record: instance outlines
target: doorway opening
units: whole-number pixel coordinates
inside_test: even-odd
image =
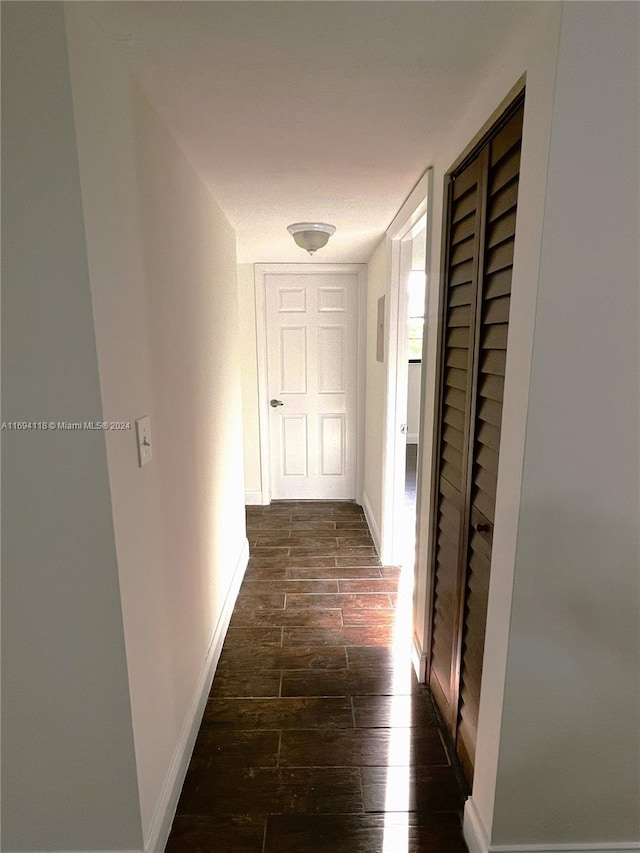
[[[404,566],[407,586],[412,585],[415,568],[417,497],[419,493],[420,467],[421,402],[423,341],[429,225],[428,209],[430,194],[431,169],[420,180],[387,230],[391,251],[391,269],[388,336],[387,397],[381,540],[381,556],[384,563]]]
[[[422,365],[426,280],[426,215],[420,219],[408,240],[411,245],[411,270],[402,283],[406,288],[406,307],[404,312],[407,373],[406,388],[406,418],[403,422],[405,440],[404,501],[395,521],[399,528],[398,534],[403,550],[401,565],[409,571],[413,571],[415,560],[416,513],[422,376]]]

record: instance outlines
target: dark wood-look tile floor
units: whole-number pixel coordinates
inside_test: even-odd
[[[400,569],[380,565],[361,508],[352,502],[303,502],[275,502],[269,507],[247,507],[247,528],[252,554],[230,625],[166,849],[170,853],[463,853],[467,850],[461,833],[462,791],[441,736],[429,691],[417,682],[410,664],[411,595]]]

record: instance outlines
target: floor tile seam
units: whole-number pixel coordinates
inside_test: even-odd
[[[374,770],[386,770],[387,766],[383,764],[374,764],[361,762],[352,764],[282,764],[277,767],[273,766],[253,765],[223,768],[231,770],[277,770],[285,772],[292,771],[351,771]],[[394,769],[405,770],[409,771],[415,768],[411,765],[393,765]],[[371,785],[381,784],[374,781]]]
[[[354,737],[363,739],[376,735],[383,735],[383,739],[388,739],[398,732],[437,732],[436,727],[408,726],[359,726],[355,725],[338,729],[330,727],[322,728],[323,732],[334,734],[347,731]],[[387,766],[425,766],[452,766],[443,750],[443,753],[447,759],[445,763],[429,761],[425,764],[413,761],[400,761],[396,764],[394,760],[387,762]],[[276,730],[282,732],[310,733],[318,731],[318,727],[301,726],[294,728],[281,728]]]
[[[358,778],[360,790],[360,795],[362,806],[362,814],[366,814],[365,803],[364,782],[362,776],[362,772],[360,767],[358,767]]]
[[[288,771],[291,770],[303,770],[307,771],[324,770],[380,770],[384,771],[397,770],[405,771],[420,770],[430,770],[448,766],[435,764],[431,765],[414,765],[410,764],[402,765],[387,765],[383,763],[358,762],[353,764],[313,764],[281,763],[277,766],[269,765],[241,765],[233,767],[228,766],[222,769],[267,769]],[[373,786],[377,782],[371,782]]]
[[[314,733],[325,730],[347,732],[354,732],[352,724],[341,726],[324,727],[319,725],[313,728],[306,727],[296,728],[283,728],[281,724],[282,720],[277,722],[280,724],[266,727],[252,727],[239,725],[235,724],[223,725],[219,723],[203,724],[202,729],[203,732],[211,731],[228,735],[244,733],[287,732],[310,732]],[[202,749],[208,749],[208,746],[203,746]],[[451,766],[447,764],[437,766]]]
[[[315,699],[330,698],[346,698],[344,699],[352,698],[357,699],[364,698],[368,698],[372,696],[379,696],[392,699],[397,697],[410,696],[411,694],[406,694],[398,693],[392,694],[388,693],[364,693],[354,692],[356,693],[338,694],[331,694],[323,693],[322,695],[304,694],[298,694],[286,695],[280,698],[294,698],[298,699],[307,698]],[[412,726],[408,726],[405,728],[420,728],[419,724]],[[432,724],[428,728],[436,728],[438,724]],[[377,728],[385,728],[386,726],[382,725]],[[267,698],[279,698],[277,697],[264,697]]]

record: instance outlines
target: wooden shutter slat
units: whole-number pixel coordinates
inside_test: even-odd
[[[454,623],[451,614],[451,601],[455,596],[455,583],[452,583],[448,590],[441,582],[437,590],[436,607],[438,616],[438,620],[435,631],[435,636],[436,642],[441,641],[446,638],[444,642],[448,647],[453,630]],[[441,574],[443,567],[440,566]],[[447,669],[451,669],[448,664]]]
[[[494,401],[485,398],[480,401],[478,409],[478,415],[479,419],[500,429],[502,416],[502,407]]]
[[[484,491],[477,491],[472,500],[472,505],[490,521],[494,522],[495,504],[495,497]]]
[[[463,305],[465,306],[454,307],[449,309],[448,325],[452,328],[464,326],[469,327],[471,310],[470,305]]]
[[[502,404],[504,389],[504,378],[501,376],[483,374],[481,379],[479,392],[482,397]]]
[[[477,449],[476,456],[477,464],[495,476],[497,476],[498,464],[498,454],[486,445],[481,444]]]
[[[446,544],[439,542],[437,553],[437,561],[443,568],[452,570],[450,574],[449,572],[439,573],[437,580],[437,587],[451,585],[453,576],[455,573],[456,565],[455,560],[452,559],[452,553]]]
[[[451,265],[452,267],[472,259],[473,258],[475,249],[474,244],[474,238],[473,236],[461,242],[454,248],[451,254]]]
[[[474,477],[474,484],[478,490],[486,494],[495,499],[496,491],[496,479],[495,475],[481,467],[477,465]]]
[[[473,163],[455,178],[453,182],[453,200],[456,201],[462,197],[466,193],[476,187],[478,180],[479,171],[477,163]]]
[[[444,413],[443,422],[460,430],[464,430],[464,414],[461,412],[451,407],[447,407]]]
[[[491,560],[491,542],[486,536],[486,534],[481,534],[474,530],[471,535],[470,542],[471,549],[478,557],[486,562],[487,570],[489,569]],[[486,515],[483,519],[491,521]]]
[[[511,291],[512,271],[511,266],[507,268],[487,276],[485,283],[485,299],[491,299],[509,294]]]
[[[478,686],[478,698],[482,669],[482,660],[484,651],[485,631],[481,616],[487,607],[487,601],[472,601],[470,596],[469,615],[467,621],[463,654],[463,661],[465,672],[464,687],[475,700],[465,703],[477,708],[478,700],[474,695],[476,691],[476,682]]]
[[[470,237],[474,236],[476,229],[475,214],[471,214],[455,224],[452,233],[451,245],[454,246]]]
[[[439,522],[439,529],[443,535],[444,535],[449,539],[451,543],[456,545],[459,531],[459,524],[452,521],[443,514],[441,512]]]
[[[461,508],[460,495],[459,491],[455,489],[446,481],[441,479],[439,487],[439,494],[454,506],[459,509]]]
[[[484,323],[489,324],[507,323],[509,318],[510,302],[510,296],[506,295],[486,302],[486,308],[484,318]]]
[[[516,209],[514,208],[491,223],[487,230],[488,237],[487,246],[491,248],[505,241],[514,239],[516,218]]]
[[[466,371],[453,368],[447,368],[445,372],[445,384],[450,387],[455,388],[465,392],[467,389],[468,376]]]
[[[517,176],[506,184],[492,196],[489,202],[488,217],[488,222],[491,223],[507,212],[515,209],[517,201],[518,187],[518,181]]]
[[[446,357],[446,365],[450,367],[454,367],[465,370],[468,363],[468,350],[461,348],[449,348]]]
[[[462,467],[462,454],[451,445],[444,443],[443,448],[443,458],[458,471],[459,475],[461,475]]]
[[[453,307],[464,305],[471,305],[473,294],[473,288],[471,282],[454,288],[451,294],[449,305]]]
[[[448,425],[446,425],[443,430],[443,437],[445,442],[453,447],[462,455],[464,437],[462,432]]]
[[[476,727],[477,725],[478,700],[481,676],[481,661],[478,661],[476,655],[470,655],[468,663],[468,683],[464,684],[461,689],[461,716],[469,726]]]
[[[511,180],[518,175],[520,167],[520,145],[512,149],[508,153],[495,168],[491,170],[489,177],[488,190],[491,197]]]
[[[475,184],[468,193],[454,202],[453,209],[452,223],[456,224],[471,213],[475,214],[477,207],[477,194],[475,191]]]
[[[482,350],[481,357],[480,370],[484,373],[496,375],[504,377],[506,368],[506,351],[502,350],[495,350]]]
[[[458,328],[452,329],[448,332],[447,339],[447,348],[458,348],[469,349],[469,339],[470,331],[468,328],[460,327]]]
[[[497,271],[513,265],[514,245],[512,241],[502,244],[490,250],[487,255],[488,261],[485,270],[486,274],[490,274]]]
[[[518,110],[508,121],[491,143],[491,149],[490,164],[493,168],[515,145],[519,145],[522,136],[523,114],[523,110]]]
[[[482,589],[488,597],[489,581],[489,565],[486,559],[472,552],[469,561],[471,572],[469,583],[479,594]]]
[[[445,393],[445,397],[444,402],[445,406],[456,410],[464,414],[466,397],[465,393],[455,388],[447,387]]]
[[[462,481],[461,472],[455,467],[445,460],[441,461],[441,474],[444,479],[448,480],[451,485],[460,490],[462,486]]]
[[[500,432],[495,426],[487,422],[481,422],[478,426],[476,433],[476,439],[478,443],[489,448],[497,454],[499,452]]]
[[[459,523],[460,519],[460,510],[453,502],[446,500],[442,500],[440,504],[440,509],[441,513],[454,523]]]
[[[491,349],[506,350],[508,334],[508,327],[506,323],[504,324],[497,324],[492,326],[484,332],[482,344],[483,349]]]
[[[458,265],[451,272],[449,280],[449,286],[454,287],[472,282],[473,278],[473,258],[465,262]]]

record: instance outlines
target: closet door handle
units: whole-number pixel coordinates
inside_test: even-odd
[[[490,523],[476,522],[473,526],[474,530],[479,533],[488,532],[490,529]]]

